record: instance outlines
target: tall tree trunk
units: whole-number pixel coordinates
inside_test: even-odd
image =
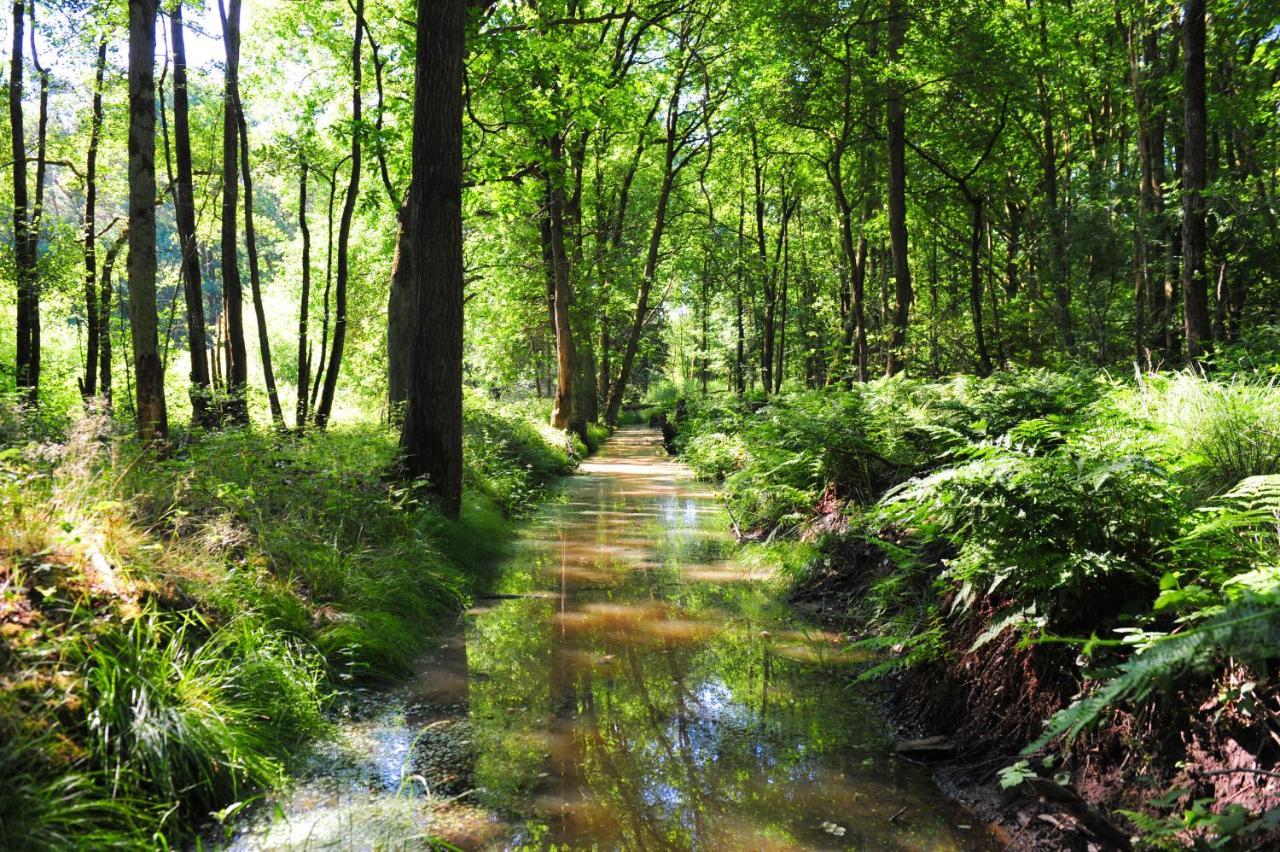
[[[735,325],[736,337],[734,372],[734,383],[736,394],[743,395],[746,389],[746,377],[745,334],[743,290],[745,283],[745,191],[741,191],[740,198],[737,239],[737,257],[735,279],[735,305],[736,321]]]
[[[412,253],[414,315],[416,319],[410,387],[401,438],[406,470],[410,475],[427,477],[446,513],[456,515],[460,507],[462,486],[462,385],[464,272],[461,217],[462,161],[463,71],[465,52],[466,0],[418,0],[411,183],[404,236]]]
[[[302,272],[299,317],[295,420],[298,433],[304,432],[309,409],[308,400],[310,357],[308,337],[309,305],[311,285],[311,240],[307,213],[308,165],[304,158],[301,163],[299,183],[299,228],[302,238]]]
[[[360,183],[362,116],[361,86],[362,76],[361,49],[363,38],[363,20],[364,0],[356,0],[355,9],[356,24],[352,49],[352,118],[351,171],[339,227],[335,292],[335,305],[332,342],[320,400],[315,416],[316,425],[323,429],[330,418],[345,345],[347,318],[347,289],[349,274],[349,249],[351,226]]]
[[[908,16],[901,0],[889,0],[888,15],[888,44],[889,79],[886,103],[886,131],[888,151],[888,217],[891,242],[894,280],[894,305],[890,338],[886,358],[886,375],[891,376],[902,370],[906,356],[904,351],[913,296],[908,259],[908,241],[905,194],[905,112],[901,87],[896,67],[905,39]]]
[[[1184,73],[1183,77],[1184,129],[1182,176],[1182,273],[1184,330],[1188,358],[1195,364],[1210,349],[1212,341],[1208,308],[1208,289],[1205,268],[1206,233],[1204,191],[1206,182],[1205,0],[1187,0],[1184,9],[1183,32]]]
[[[412,298],[413,276],[410,271],[409,257],[406,252],[407,245],[404,238],[408,202],[406,198],[397,212],[397,242],[392,262],[390,290],[388,300],[387,330],[388,388],[388,414],[393,420],[399,417],[408,394],[409,376],[412,366],[412,349],[416,322],[409,308]]]
[[[350,159],[349,155],[335,164],[329,179],[329,192],[327,208],[327,224],[325,284],[323,295],[322,334],[314,376],[309,408],[313,411],[318,406],[321,385],[325,373],[330,327],[334,245],[333,232],[337,174],[343,162]],[[394,299],[394,279],[400,267],[396,260],[403,261],[398,244],[392,266]],[[403,218],[400,229],[403,230]]]
[[[1044,175],[1047,239],[1057,324],[1064,348],[1069,353],[1074,349],[1075,341],[1071,311],[1071,294],[1064,241],[1065,231],[1065,219],[1060,202],[1057,140],[1053,117],[1053,105],[1046,78],[1046,66],[1056,60],[1048,45],[1048,32],[1045,3],[1038,4],[1039,21],[1040,67],[1037,74],[1037,90],[1042,126],[1042,164]]]
[[[37,280],[34,258],[28,257],[31,223],[29,216],[25,140],[22,103],[25,13],[22,0],[15,0],[12,9],[12,44],[9,87],[9,110],[12,147],[13,207],[16,279],[16,387],[29,403],[37,400],[36,383],[38,379],[33,368],[31,314]]]
[[[210,395],[210,373],[205,323],[203,286],[196,232],[193,168],[190,133],[188,84],[182,4],[178,1],[169,17],[174,59],[174,145],[176,150],[177,176],[175,187],[175,217],[182,255],[181,268],[187,317],[188,345],[190,360],[190,393],[193,423],[205,426],[213,425],[213,417]]]
[[[33,403],[38,400],[42,349],[40,307],[42,283],[39,268],[39,242],[42,223],[47,171],[47,156],[49,84],[49,73],[40,63],[37,52],[35,6],[33,0],[28,5],[31,26],[30,41],[33,66],[40,79],[36,153],[36,170],[33,205],[27,229],[27,262],[33,273],[28,305],[29,363],[30,397]]]
[[[242,104],[237,94],[236,109],[240,140],[241,170],[244,192],[245,235],[250,274],[251,292],[255,314],[264,377],[273,424],[278,428],[284,428],[284,417],[276,386],[272,361],[264,306],[262,298],[259,260],[253,216],[253,187],[251,175],[247,133],[247,125]]]
[[[97,159],[103,117],[102,92],[105,69],[107,41],[104,37],[99,42],[95,71],[95,77],[89,140],[86,161],[85,184],[85,206],[83,231],[85,278],[86,354],[84,375],[80,381],[80,388],[83,398],[89,399],[97,395],[97,375],[99,352],[99,337],[96,241]]]
[[[610,393],[606,409],[606,422],[611,425],[617,424],[626,390],[645,325],[649,318],[649,301],[659,262],[661,242],[667,222],[667,212],[676,177],[680,167],[677,163],[679,117],[687,60],[682,58],[667,104],[665,123],[666,136],[664,145],[663,172],[635,309],[625,341],[619,373]]]
[[[1128,34],[1131,82],[1135,114],[1139,185],[1137,212],[1134,224],[1134,358],[1140,369],[1150,369],[1152,362],[1149,349],[1148,324],[1151,291],[1148,246],[1149,219],[1154,197],[1149,115],[1150,109],[1147,96],[1148,85],[1143,73],[1139,43],[1144,20],[1139,19],[1129,23]]]
[[[979,375],[984,376],[991,374],[992,362],[986,340],[982,306],[983,284],[980,261],[981,255],[981,241],[984,225],[983,213],[984,199],[980,196],[964,191],[972,212],[972,223],[970,239],[970,277],[969,296],[978,362],[977,369]]]
[[[545,242],[544,256],[550,263],[548,282],[551,292],[551,315],[556,342],[557,382],[551,417],[552,426],[559,429],[570,429],[585,437],[585,422],[573,403],[577,364],[570,314],[571,300],[568,259],[565,243],[565,194],[563,184],[563,136],[555,132],[548,141],[550,163],[546,189],[546,208],[543,232]]]
[[[167,421],[164,392],[164,377],[158,350],[156,296],[156,256],[155,103],[154,97],[155,23],[158,0],[129,0],[129,101],[128,166],[129,188],[128,275],[139,437],[146,443],[161,443],[167,439]]]
[[[128,240],[128,224],[124,228],[109,247],[100,273],[99,284],[98,314],[93,320],[99,327],[99,361],[97,367],[99,371],[98,388],[99,395],[110,405],[112,401],[112,361],[111,304],[114,287],[113,273],[115,263],[119,253]]]
[[[228,361],[226,373],[228,400],[225,411],[232,423],[245,426],[249,423],[247,392],[247,353],[243,325],[243,293],[238,263],[237,226],[239,187],[238,163],[239,155],[239,124],[237,114],[241,0],[229,0],[229,10],[218,0],[226,54],[223,113],[221,263],[223,294],[223,311],[225,315]]]

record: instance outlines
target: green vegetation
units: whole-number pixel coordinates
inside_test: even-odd
[[[1280,467],[1280,395],[1269,376],[1248,372],[1207,380],[1191,373],[1118,379],[1103,375],[1023,371],[934,383],[898,378],[841,390],[806,391],[769,398],[693,398],[681,403],[676,446],[702,476],[721,482],[729,508],[745,535],[757,539],[828,531],[820,551],[794,579],[800,595],[817,586],[868,648],[886,651],[864,678],[903,668],[944,665],[975,651],[1000,655],[1017,646],[1051,650],[1065,643],[1081,655],[1065,672],[1074,688],[1055,696],[1061,707],[1044,728],[1023,726],[1025,755],[1042,756],[1046,748],[1066,751],[1068,772],[1090,772],[1076,738],[1090,731],[1094,749],[1120,719],[1142,718],[1202,735],[1220,725],[1242,724],[1257,743],[1275,717],[1273,663],[1280,647]],[[1212,820],[1216,777],[1229,776],[1237,764],[1210,765],[1225,754],[1200,754],[1202,775],[1184,773],[1177,763],[1189,757],[1166,730],[1155,743],[1124,745],[1141,755],[1125,778],[1147,774],[1177,791],[1138,822],[1154,832],[1153,816],[1197,804],[1202,816],[1185,836],[1249,839],[1272,829],[1279,815],[1257,795],[1231,820]],[[1216,716],[1202,728],[1194,721],[1201,703],[1212,698]],[[887,570],[849,542],[868,543],[891,567]],[[1140,811],[1144,800],[1130,796],[1127,804]],[[1031,771],[1023,760],[1012,777]]]
[[[725,487],[731,524],[830,606],[834,596],[902,683],[949,682],[954,706],[1000,719],[989,735],[1098,757],[1090,767],[1148,765],[1195,825],[1135,821],[1156,838],[1264,830],[1218,806],[1280,791],[1280,709],[1269,692],[1280,430],[1275,353],[1280,346],[1280,18],[1266,0],[200,0],[15,0],[6,16],[6,119],[0,127],[0,329],[0,583],[2,764],[26,785],[6,801],[0,835],[53,845],[190,835],[209,809],[280,780],[292,747],[319,729],[331,685],[394,678],[408,670],[418,640],[481,581],[505,521],[535,503],[549,480],[654,401],[690,464]],[[1240,765],[1220,761],[1231,726],[1270,737]],[[785,542],[826,537],[814,568]],[[979,662],[1002,682],[974,687]],[[1185,710],[1215,706],[1212,726]]]
[[[334,688],[408,673],[424,640],[487,576],[506,540],[505,517],[532,507],[552,477],[572,471],[574,459],[526,418],[546,409],[490,405],[472,397],[467,420],[470,496],[459,520],[446,520],[419,491],[384,477],[396,451],[394,433],[379,426],[346,426],[299,437],[246,430],[188,436],[163,460],[149,455],[101,416],[85,417],[59,438],[56,425],[4,408],[5,445],[0,470],[6,521],[0,540],[5,569],[0,590],[0,686],[0,764],[9,780],[0,810],[0,848],[151,846],[153,835],[179,840],[206,823],[214,812],[282,783],[300,744],[326,730],[325,708]]]

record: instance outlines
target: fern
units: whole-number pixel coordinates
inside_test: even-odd
[[[1097,721],[1109,710],[1124,702],[1142,701],[1160,687],[1180,677],[1211,670],[1229,657],[1251,664],[1264,664],[1280,656],[1280,570],[1263,569],[1250,579],[1240,578],[1230,586],[1234,599],[1217,615],[1183,632],[1159,638],[1124,662],[1116,675],[1091,694],[1054,715],[1041,736],[1024,750],[1024,754],[1035,753],[1060,736],[1069,741]]]

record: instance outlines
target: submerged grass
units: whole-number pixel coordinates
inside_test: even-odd
[[[0,426],[0,694],[0,768],[8,786],[0,801],[0,848],[38,849],[147,847],[187,837],[224,807],[283,781],[300,743],[324,730],[326,701],[344,682],[385,680],[407,673],[421,645],[445,614],[455,611],[486,578],[505,547],[508,519],[531,507],[554,476],[572,471],[575,460],[564,437],[533,425],[545,412],[468,398],[466,426],[468,498],[457,521],[439,515],[422,486],[386,477],[395,457],[395,435],[381,425],[346,426],[300,437],[245,430],[183,437],[165,460],[145,455],[100,412],[68,425],[4,407]]]

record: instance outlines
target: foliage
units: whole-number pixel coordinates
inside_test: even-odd
[[[0,534],[0,760],[10,784],[0,808],[0,845],[51,849],[77,845],[145,847],[190,835],[213,811],[283,782],[300,743],[326,729],[325,706],[333,690],[356,680],[385,679],[408,672],[422,643],[485,577],[507,540],[502,511],[524,511],[555,475],[571,470],[572,459],[525,418],[542,413],[492,406],[472,398],[467,415],[473,491],[459,521],[444,520],[420,487],[387,479],[396,455],[395,434],[377,425],[343,425],[301,437],[246,430],[190,435],[164,460],[142,451],[99,412],[82,418],[61,437],[25,411],[9,414],[24,440],[0,450],[0,505],[9,521]]]

